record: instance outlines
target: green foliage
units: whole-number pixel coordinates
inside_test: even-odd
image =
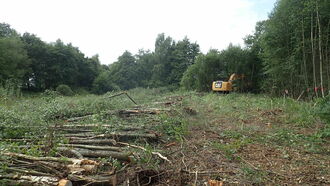
[[[0,23],[0,38],[5,37],[11,37],[15,36],[14,37],[18,35],[16,31],[14,29],[10,28],[10,25],[5,23]]]
[[[4,83],[6,80],[11,79],[21,79],[26,75],[29,70],[29,66],[30,62],[29,63],[28,57],[25,50],[24,51],[22,40],[21,42],[20,38],[14,37],[8,37],[2,38],[0,37],[0,70],[0,83]]]
[[[317,107],[315,111],[318,116],[330,125],[330,95],[329,95],[324,98],[319,100],[317,104]]]
[[[182,140],[183,138],[187,133],[188,129],[187,122],[182,118],[178,116],[176,117],[170,116],[166,114],[165,114],[160,117],[161,123],[161,130],[168,135],[168,136],[173,137],[177,140]]]
[[[59,85],[56,89],[56,91],[60,94],[64,96],[73,96],[74,94],[74,93],[68,85],[60,84],[62,85]]]
[[[255,79],[254,76],[257,76],[258,72],[254,65],[250,64],[254,62],[250,61],[250,51],[242,49],[238,46],[234,46],[230,44],[227,49],[220,52],[216,50],[211,50],[205,55],[202,54],[197,57],[195,64],[191,65],[183,75],[181,82],[182,87],[187,90],[210,91],[212,87],[212,82],[218,80],[227,81],[232,73],[243,74],[251,79]],[[247,91],[248,89],[242,85],[247,85],[249,80],[247,79],[242,83],[236,83],[240,91]],[[254,85],[256,87],[251,87],[251,82],[250,89],[259,89]]]
[[[113,82],[110,81],[109,76],[110,76],[109,72],[103,72],[97,77],[93,83],[93,92],[97,94],[103,94],[110,91],[116,91],[120,90],[120,87]]]
[[[0,99],[1,97],[8,98],[12,98],[16,97],[17,98],[22,96],[21,87],[21,82],[19,80],[15,79],[7,79],[4,84],[4,87],[1,87],[0,85]]]
[[[329,54],[328,41],[330,30],[329,23],[330,16],[329,12],[330,2],[322,0],[311,1],[309,0],[294,1],[286,0],[280,0],[275,5],[274,9],[270,14],[268,20],[258,23],[255,34],[245,40],[253,51],[262,61],[264,78],[261,82],[263,90],[274,95],[282,95],[286,89],[291,96],[298,97],[302,91],[319,87],[329,89],[330,76],[327,72],[329,68],[329,63],[325,61],[329,58]],[[304,95],[311,96],[322,95],[319,90],[316,94],[313,90]]]

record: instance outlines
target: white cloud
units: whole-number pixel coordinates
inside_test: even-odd
[[[182,39],[185,35],[192,41],[197,41],[203,52],[207,52],[211,48],[224,49],[231,42],[235,44],[243,44],[242,38],[253,31],[256,21],[261,20],[260,13],[254,11],[257,4],[252,0],[138,0],[93,0],[58,0],[54,1],[48,0],[32,0],[28,1],[22,0],[10,0],[1,2],[0,22],[5,22],[10,24],[15,29],[22,33],[27,32],[33,33],[42,38],[42,40],[49,42],[54,41],[59,38],[67,43],[70,42],[88,56],[91,56],[98,53],[102,63],[107,64],[113,62],[126,50],[136,53],[141,48],[153,50],[156,37],[158,33],[163,33],[177,40]]]

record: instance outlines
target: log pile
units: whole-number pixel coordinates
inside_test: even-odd
[[[107,167],[110,171],[105,171],[104,172],[105,168],[100,169],[101,163],[97,161],[88,159],[81,159],[57,157],[36,157],[18,153],[8,152],[0,152],[1,158],[1,162],[2,164],[6,163],[7,167],[3,170],[4,172],[0,174],[0,178],[2,182],[11,185],[72,185],[72,183],[79,184],[94,183],[101,183],[109,185],[113,183],[114,172],[111,166]],[[98,179],[98,178],[92,175],[103,175],[102,179]],[[105,177],[109,178],[105,181]]]
[[[0,154],[0,164],[6,168],[0,170],[0,181],[10,185],[80,185],[85,184],[116,185],[116,171],[110,162],[104,163],[99,162],[99,158],[110,159],[115,159],[125,164],[129,164],[135,158],[140,156],[134,153],[148,150],[141,146],[131,144],[127,142],[142,140],[144,142],[158,142],[160,135],[154,132],[140,127],[125,127],[118,130],[112,130],[115,126],[103,124],[101,125],[93,124],[65,123],[67,124],[51,126],[47,134],[40,137],[39,141],[34,137],[25,136],[17,139],[0,139],[5,141],[19,143],[18,149],[30,149],[34,146],[38,146],[40,151],[44,151],[44,157],[36,157],[18,153],[14,153],[5,148]],[[119,115],[127,117],[143,114],[157,114],[161,111],[154,109],[131,109],[118,111]],[[152,155],[165,161],[170,162],[167,158],[158,152],[151,152]],[[102,128],[111,128],[111,132],[104,133],[97,129]],[[52,156],[48,156],[51,149],[57,153]],[[76,121],[75,118],[70,121]],[[57,141],[62,138],[61,142]]]

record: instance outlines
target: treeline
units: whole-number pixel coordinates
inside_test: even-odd
[[[297,97],[301,94],[310,96],[311,97],[324,96],[329,93],[330,83],[330,50],[329,46],[330,30],[330,0],[279,0],[267,20],[257,23],[256,30],[254,34],[246,38],[247,47],[262,60],[262,71],[264,79],[261,82],[262,89],[267,92],[278,95],[283,94],[284,91],[293,97]]]
[[[100,64],[99,60],[97,55],[90,58],[84,56],[84,54],[77,48],[69,44],[64,44],[60,39],[53,43],[45,43],[36,36],[29,33],[19,34],[7,24],[0,24],[0,84],[4,85],[13,84],[19,85],[23,89],[31,91],[42,91],[48,89],[54,89],[59,85],[64,84],[74,88],[81,87],[90,90],[95,79],[99,73],[108,69],[108,67]]]
[[[55,89],[60,85],[67,85],[74,89],[84,89],[99,94],[115,90],[125,90],[137,87],[167,87],[178,88],[183,74],[190,65],[194,63],[196,56],[200,53],[199,44],[190,42],[187,37],[177,42],[163,34],[159,34],[155,43],[155,51],[152,52],[148,51],[140,50],[138,54],[134,55],[127,51],[117,58],[119,60],[109,65],[101,65],[97,55],[90,58],[85,56],[79,49],[69,44],[64,44],[60,39],[53,43],[47,43],[43,41],[35,35],[29,33],[19,34],[7,24],[3,23],[0,26],[0,86],[17,85],[24,90],[33,91],[43,91],[47,89]]]
[[[246,48],[229,46],[226,50],[220,52],[216,51],[211,51],[207,54],[198,56],[194,65],[190,66],[183,76],[182,85],[188,89],[209,90],[211,82],[217,79],[226,79],[232,73],[245,74],[246,79],[239,85],[244,90],[260,91],[276,95],[281,95],[285,94],[296,98],[300,96],[309,97],[323,97],[329,94],[330,82],[330,49],[329,45],[330,33],[330,0],[278,0],[268,19],[257,23],[255,33],[244,38]]]
[[[33,34],[26,33],[21,36],[7,24],[0,24],[0,84],[5,85],[12,81],[19,82],[23,89],[41,91],[48,89],[53,89],[62,84],[68,85],[72,88],[82,88],[100,94],[114,90],[125,90],[137,87],[167,87],[171,89],[182,88],[189,90],[207,91],[211,90],[212,81],[219,80],[227,80],[232,73],[243,74],[245,79],[237,81],[236,85],[240,91],[261,92],[270,93],[274,95],[286,95],[297,98],[301,95],[312,98],[329,94],[330,82],[330,51],[329,47],[330,29],[330,0],[278,0],[268,19],[257,23],[254,34],[248,36],[244,39],[245,47],[229,45],[225,50],[219,51],[213,48],[205,54],[201,53],[198,44],[185,38],[176,42],[170,37],[160,33],[156,39],[154,51],[139,50],[138,54],[133,54],[127,51],[118,57],[117,61],[109,65],[101,65],[97,55],[90,58],[85,56],[79,49],[69,44],[65,44],[59,40],[53,43],[45,43]]]
[[[200,54],[199,44],[193,43],[187,38],[176,42],[171,37],[167,37],[163,34],[159,34],[155,42],[155,50],[151,52],[151,51],[140,50],[138,54],[134,55],[127,51],[122,54],[118,59],[118,61],[110,65],[109,66],[109,70],[101,73],[96,79],[94,83],[94,90],[98,93],[103,93],[110,90],[124,90],[139,87],[147,87],[151,88],[158,87],[167,87],[171,89],[178,88],[183,74],[189,66],[195,63],[196,56]]]

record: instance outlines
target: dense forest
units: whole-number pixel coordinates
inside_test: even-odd
[[[58,40],[52,43],[46,43],[35,35],[30,33],[20,34],[8,24],[4,23],[0,24],[0,84],[3,90],[8,90],[43,91],[49,89],[55,89],[61,85],[66,85],[75,90],[85,90],[99,94],[114,90],[125,90],[137,87],[167,87],[171,89],[183,88],[188,90],[209,91],[213,80],[226,80],[233,73],[244,74],[245,78],[238,86],[240,91],[263,92],[278,95],[287,94],[293,97],[297,97],[302,94],[306,97],[323,97],[329,94],[330,82],[330,50],[329,46],[330,30],[330,1],[324,0],[279,0],[270,14],[268,19],[257,23],[254,33],[244,38],[245,47],[231,45],[222,51],[212,49],[204,55],[200,50],[198,43],[190,41],[187,37],[177,41],[164,34],[159,34],[156,39],[154,51],[140,50],[137,55],[126,51],[119,57],[117,61],[109,65],[101,65],[97,55],[88,58],[76,47]]]

